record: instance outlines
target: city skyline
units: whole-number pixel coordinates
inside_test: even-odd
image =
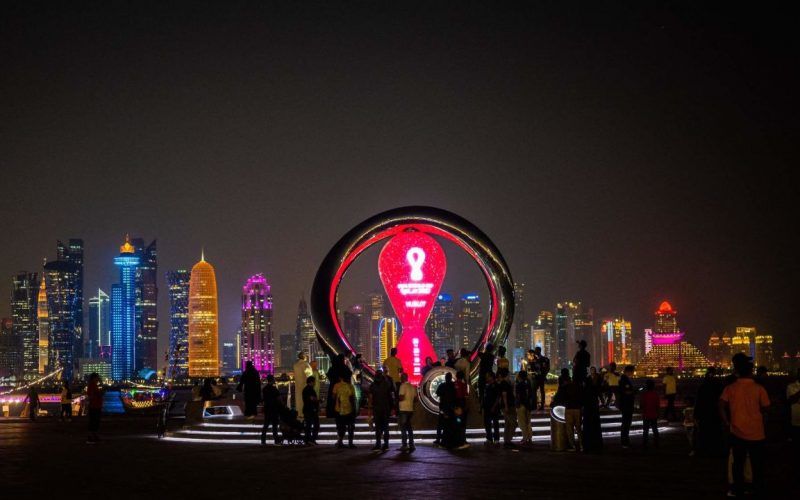
[[[315,271],[330,247],[348,230],[369,216],[400,205],[428,205],[450,210],[473,222],[497,244],[517,281],[525,283],[526,320],[561,299],[579,300],[594,309],[594,317],[622,314],[636,327],[647,324],[654,304],[666,299],[679,306],[688,338],[700,344],[709,333],[749,323],[774,336],[782,351],[800,343],[800,331],[793,320],[794,288],[800,277],[794,246],[787,243],[797,185],[795,121],[790,105],[797,85],[790,30],[773,30],[774,16],[731,9],[724,15],[705,5],[670,10],[646,5],[586,5],[577,14],[555,4],[505,10],[486,4],[451,15],[420,16],[393,6],[389,15],[368,8],[349,13],[321,4],[312,15],[300,5],[232,13],[222,6],[200,8],[190,16],[167,4],[157,16],[141,5],[105,5],[88,24],[82,14],[63,6],[46,11],[2,6],[10,28],[0,35],[6,55],[0,97],[8,118],[3,121],[3,179],[9,188],[0,200],[8,242],[0,248],[1,297],[10,296],[11,277],[21,271],[40,272],[42,257],[52,257],[52,241],[74,236],[85,241],[84,290],[109,289],[117,274],[111,263],[122,234],[158,239],[159,270],[187,269],[202,246],[218,268],[221,338],[231,341],[239,323],[240,283],[261,271],[273,286],[276,332],[292,332],[298,298],[309,293]],[[166,349],[168,301],[159,295],[159,364]],[[448,267],[448,274],[479,282],[474,266]],[[456,296],[477,289],[473,284],[445,285]],[[380,286],[372,277],[356,284],[364,292]],[[11,317],[8,299],[0,300],[0,316]],[[253,211],[245,207],[248,200],[266,200]],[[158,287],[165,290],[164,273],[158,272]],[[565,16],[566,25],[548,20]]]

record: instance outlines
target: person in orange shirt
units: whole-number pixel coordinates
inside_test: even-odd
[[[736,496],[744,495],[744,468],[746,458],[749,454],[752,470],[752,484],[757,493],[763,492],[764,482],[764,448],[765,438],[763,412],[769,407],[770,403],[766,390],[752,378],[753,368],[752,358],[742,353],[737,353],[732,359],[734,370],[738,380],[725,388],[720,398],[719,405],[720,415],[724,423],[730,430],[730,439],[733,461],[734,492]]]

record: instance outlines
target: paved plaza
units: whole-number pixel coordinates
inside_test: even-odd
[[[312,492],[315,498],[665,498],[721,498],[725,496],[724,465],[720,459],[688,457],[685,437],[680,426],[663,435],[660,449],[643,452],[639,435],[633,438],[633,448],[624,451],[615,439],[607,439],[604,454],[552,452],[545,442],[516,452],[477,444],[468,450],[451,452],[422,444],[413,455],[399,453],[399,442],[393,441],[389,453],[373,454],[366,445],[354,450],[339,450],[329,446],[308,447],[168,442],[155,438],[155,421],[150,418],[121,416],[105,418],[102,429],[104,441],[96,446],[85,444],[85,421],[79,418],[68,424],[45,418],[33,424],[18,420],[0,420],[0,450],[3,499],[29,494],[31,498],[62,496],[91,498],[296,498]],[[790,476],[788,445],[773,442],[769,446],[768,484],[774,498],[795,498],[796,480]]]

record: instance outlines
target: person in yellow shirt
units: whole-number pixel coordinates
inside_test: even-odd
[[[402,371],[402,364],[397,355],[397,348],[393,347],[390,351],[390,356],[389,356],[383,360],[384,372],[392,381],[398,390],[400,383],[400,374]]]
[[[677,392],[677,379],[673,373],[673,367],[667,367],[665,376],[663,377],[662,382],[664,386],[665,398],[667,402],[667,405],[664,416],[667,420],[672,421],[676,419],[677,417],[674,404]]]
[[[351,372],[345,368],[339,376],[339,382],[334,385],[333,394],[335,401],[336,424],[337,428],[338,440],[336,444],[336,448],[344,448],[343,439],[346,431],[348,435],[349,448],[356,448],[353,443],[354,431],[354,422],[357,411],[355,401],[355,390],[351,382]]]

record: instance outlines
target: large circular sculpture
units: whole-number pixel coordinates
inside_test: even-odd
[[[490,298],[487,327],[470,352],[470,378],[477,377],[479,351],[486,343],[499,344],[505,342],[510,329],[514,311],[513,283],[509,269],[498,249],[484,233],[470,222],[455,214],[438,208],[413,206],[390,210],[371,217],[347,232],[332,248],[322,262],[313,283],[310,299],[310,311],[320,344],[329,356],[334,356],[348,352],[355,353],[339,322],[337,311],[337,294],[340,283],[348,269],[365,250],[381,242],[386,242],[379,258],[380,276],[402,325],[402,334],[397,348],[406,347],[401,353],[404,370],[412,375],[412,380],[419,382],[420,360],[431,346],[423,330],[432,304],[444,277],[446,263],[442,249],[432,236],[437,236],[453,242],[466,252],[478,265],[489,289]],[[422,387],[420,391],[424,408],[434,411],[439,402],[424,396],[430,388]],[[363,375],[370,379],[374,373],[371,367],[365,366]]]

